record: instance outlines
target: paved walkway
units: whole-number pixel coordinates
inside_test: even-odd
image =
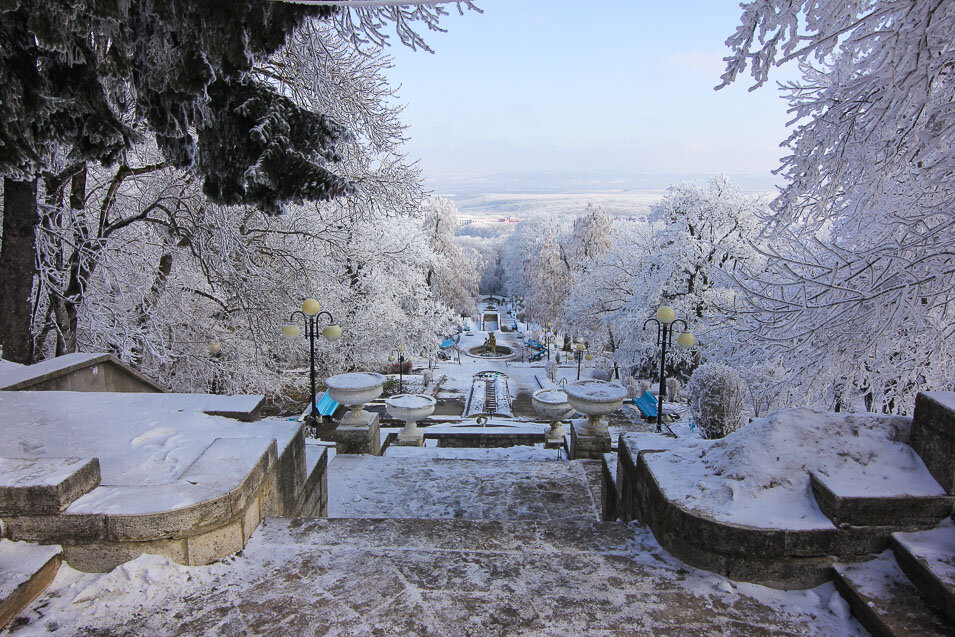
[[[82,634],[139,635],[697,635],[859,635],[858,625],[827,610],[833,586],[787,593],[741,584],[682,565],[659,547],[648,532],[639,527],[593,521],[493,522],[450,520],[269,520],[237,558],[206,567],[182,568],[160,558],[145,556],[104,576],[84,575],[65,567],[52,587],[17,624],[15,635]]]
[[[545,520],[577,518],[594,520],[600,518],[599,482],[599,463],[588,472],[584,462],[485,460],[437,458],[422,454],[418,457],[376,457],[364,455],[338,455],[329,464],[329,517],[382,518],[445,518],[495,520]],[[591,484],[596,482],[596,500]]]

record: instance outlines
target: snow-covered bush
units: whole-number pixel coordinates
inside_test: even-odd
[[[687,393],[690,398],[690,405],[693,417],[705,438],[712,439],[723,438],[740,427],[744,398],[743,384],[738,372],[729,366],[718,363],[705,363],[695,370],[687,385]]]
[[[545,372],[547,376],[552,382],[556,382],[558,371],[558,364],[556,359],[551,359],[546,363],[545,368]]]
[[[594,367],[591,373],[591,377],[598,380],[610,381],[612,377],[612,368],[603,364],[599,364]]]
[[[632,376],[628,376],[625,382],[625,386],[628,393],[628,397],[634,398],[641,396],[644,391],[644,383],[638,380]]]
[[[669,378],[666,380],[667,396],[670,402],[678,402],[682,397],[683,383],[677,378]]]

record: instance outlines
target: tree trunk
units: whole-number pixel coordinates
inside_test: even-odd
[[[23,364],[33,364],[34,349],[31,326],[32,320],[32,296],[34,281],[37,275],[36,256],[36,228],[39,222],[37,202],[37,181],[22,182],[4,178],[3,237],[0,246],[0,337],[3,358]]]

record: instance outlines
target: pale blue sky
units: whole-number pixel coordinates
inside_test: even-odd
[[[716,92],[727,49],[723,42],[735,29],[740,13],[737,0],[686,0],[678,2],[608,0],[589,2],[558,0],[477,0],[484,13],[453,14],[442,22],[449,32],[426,34],[434,54],[392,46],[396,66],[389,74],[406,109],[402,118],[409,126],[408,156],[419,158],[429,185],[445,193],[457,190],[538,190],[534,183],[566,183],[570,189],[627,185],[634,187],[664,187],[677,175],[696,177],[722,172],[768,186],[774,179],[770,174],[783,153],[778,144],[786,137],[786,105],[773,85],[751,92],[749,78]]]

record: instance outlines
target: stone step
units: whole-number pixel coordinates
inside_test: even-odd
[[[899,567],[891,552],[887,551],[869,562],[833,565],[835,587],[848,602],[853,614],[870,633],[877,636],[908,637],[922,637],[952,635],[955,628],[923,598],[919,591],[908,579]]]
[[[950,519],[937,528],[925,531],[909,533],[893,533],[891,540],[891,545],[898,563],[909,579],[936,608],[944,613],[951,622],[955,625],[955,524]]]
[[[0,540],[0,630],[4,627],[46,589],[52,581],[61,563],[62,549],[57,545],[41,545],[25,542],[14,542],[7,540]]]
[[[851,480],[847,482],[810,472],[810,481],[813,494],[821,510],[837,525],[892,527],[901,531],[910,531],[933,528],[952,513],[955,497],[949,496],[925,469],[921,468],[922,480],[914,480],[913,484],[899,485],[888,479],[879,484],[873,482],[870,476],[850,476]]]

